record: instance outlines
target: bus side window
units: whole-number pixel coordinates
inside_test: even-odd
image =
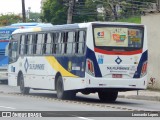
[[[60,54],[61,52],[61,43],[62,45],[61,40],[61,33],[57,33],[59,32],[55,33],[55,43],[56,47],[55,45],[56,48],[54,48],[56,52],[56,54]]]
[[[36,47],[37,45],[36,50],[36,54],[38,54],[36,55],[41,54],[42,48],[42,42],[44,38],[44,34],[37,34]]]
[[[56,33],[52,33],[52,54],[55,54],[56,52],[56,44],[57,46],[56,41]]]
[[[75,32],[75,40],[73,46],[73,53],[76,54],[78,53],[78,44],[79,36],[79,32]]]
[[[25,40],[25,49],[24,54],[28,54],[29,41],[29,35],[24,36],[26,37]]]
[[[44,38],[42,42],[42,54],[46,54],[46,50],[47,40],[47,34],[44,34]]]
[[[78,47],[77,45],[78,49],[78,54],[83,54],[85,50],[85,43],[86,39],[85,41],[86,37],[86,32],[84,31],[79,31],[78,34],[79,34],[78,37],[79,35],[78,40]]]
[[[33,42],[32,44],[33,40],[33,35],[28,35],[28,49],[27,54],[31,55],[32,53],[33,55]]]
[[[67,33],[63,32],[61,34],[61,42],[60,43],[62,47],[61,50],[61,54],[65,54],[66,53],[67,45],[67,38],[66,40],[67,36]]]
[[[25,45],[25,35],[22,35],[20,41],[20,46],[19,53],[20,55],[24,55]]]
[[[36,33],[33,38],[33,54],[36,54],[37,44],[37,39],[38,35]]]
[[[52,40],[51,33],[47,33],[49,34],[46,34],[47,39],[46,40],[46,54],[51,54],[51,46]]]
[[[9,48],[12,49],[8,51],[10,51],[9,58],[9,62],[15,62],[17,59],[17,49],[18,45],[17,44],[19,43],[15,42],[11,42]]]
[[[68,54],[72,54],[73,50],[72,52],[73,48],[73,43],[75,40],[75,32],[68,32],[67,39],[68,37],[67,42],[67,49],[66,47],[67,51],[66,49],[67,53]]]

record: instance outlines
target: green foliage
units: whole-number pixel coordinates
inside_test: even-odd
[[[38,22],[38,21],[40,18],[41,14],[39,13],[30,12],[29,14],[29,18],[31,18],[27,21],[30,22]]]
[[[0,17],[0,26],[6,26],[12,24],[12,23],[16,23],[22,21],[22,18],[20,16],[13,14],[9,14],[5,15],[1,14]]]
[[[74,11],[73,21],[74,23],[85,22],[93,21],[97,20],[97,19],[96,4],[91,1],[93,0],[81,0],[80,4],[75,4]]]
[[[42,9],[43,9],[43,13],[41,17],[42,21],[45,22],[51,22],[53,24],[65,24],[67,19],[67,7],[63,4],[63,0],[47,0],[44,5]]]
[[[156,3],[157,0],[137,0],[135,1],[146,2],[151,2]]]
[[[132,17],[130,18],[120,19],[114,22],[123,22],[136,23],[140,24],[141,22],[141,17]]]
[[[70,3],[66,2],[65,4],[64,0],[47,0],[44,5],[42,9],[43,12],[41,17],[39,18],[41,18],[43,22],[51,22],[53,24],[66,24],[67,22],[67,21],[68,4]],[[93,3],[92,0],[80,0],[82,1],[78,4],[75,4],[73,12],[73,23],[74,23],[84,22],[93,21],[97,20],[96,5],[94,4],[90,4]],[[93,11],[95,11],[94,14],[93,13],[92,15]]]
[[[77,0],[79,1],[76,0],[75,6],[73,8],[73,23],[85,22],[94,21],[113,21],[119,19],[123,20],[121,21],[126,21],[128,20],[132,22],[140,23],[140,19],[138,19],[134,16],[139,16],[142,14],[143,14],[145,8],[141,7],[145,5],[145,2],[154,2],[157,0],[135,0],[137,1],[116,0],[110,1],[112,0]],[[69,0],[47,0],[42,9],[43,13],[41,17],[42,21],[45,22],[50,22],[53,24],[66,24],[67,20],[67,16],[69,3]],[[98,10],[101,9],[101,10],[99,13]]]

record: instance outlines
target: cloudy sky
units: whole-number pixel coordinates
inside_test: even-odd
[[[0,14],[11,13],[21,13],[22,11],[22,6],[21,1],[23,0],[0,0]],[[41,0],[25,0],[25,7],[27,11],[28,7],[31,7],[31,11],[34,12],[40,12],[41,2]]]

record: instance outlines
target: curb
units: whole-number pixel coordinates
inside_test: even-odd
[[[142,100],[155,101],[160,101],[160,97],[158,96],[151,96],[137,95],[119,95],[118,98],[124,98],[131,99]]]
[[[0,93],[5,93],[2,91],[0,91]]]

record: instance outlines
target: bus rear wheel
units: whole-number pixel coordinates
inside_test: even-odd
[[[56,84],[57,92],[57,98],[60,99],[64,99],[62,100],[67,99],[74,99],[76,95],[77,94],[73,91],[64,91],[64,85],[62,79],[62,78],[63,77],[59,76]]]
[[[20,92],[23,94],[29,94],[30,88],[29,87],[25,87],[24,83],[24,79],[23,74],[21,74],[19,75],[20,87]]]
[[[117,100],[118,95],[118,91],[99,91],[98,94],[100,101],[105,102],[115,102],[116,98]]]

